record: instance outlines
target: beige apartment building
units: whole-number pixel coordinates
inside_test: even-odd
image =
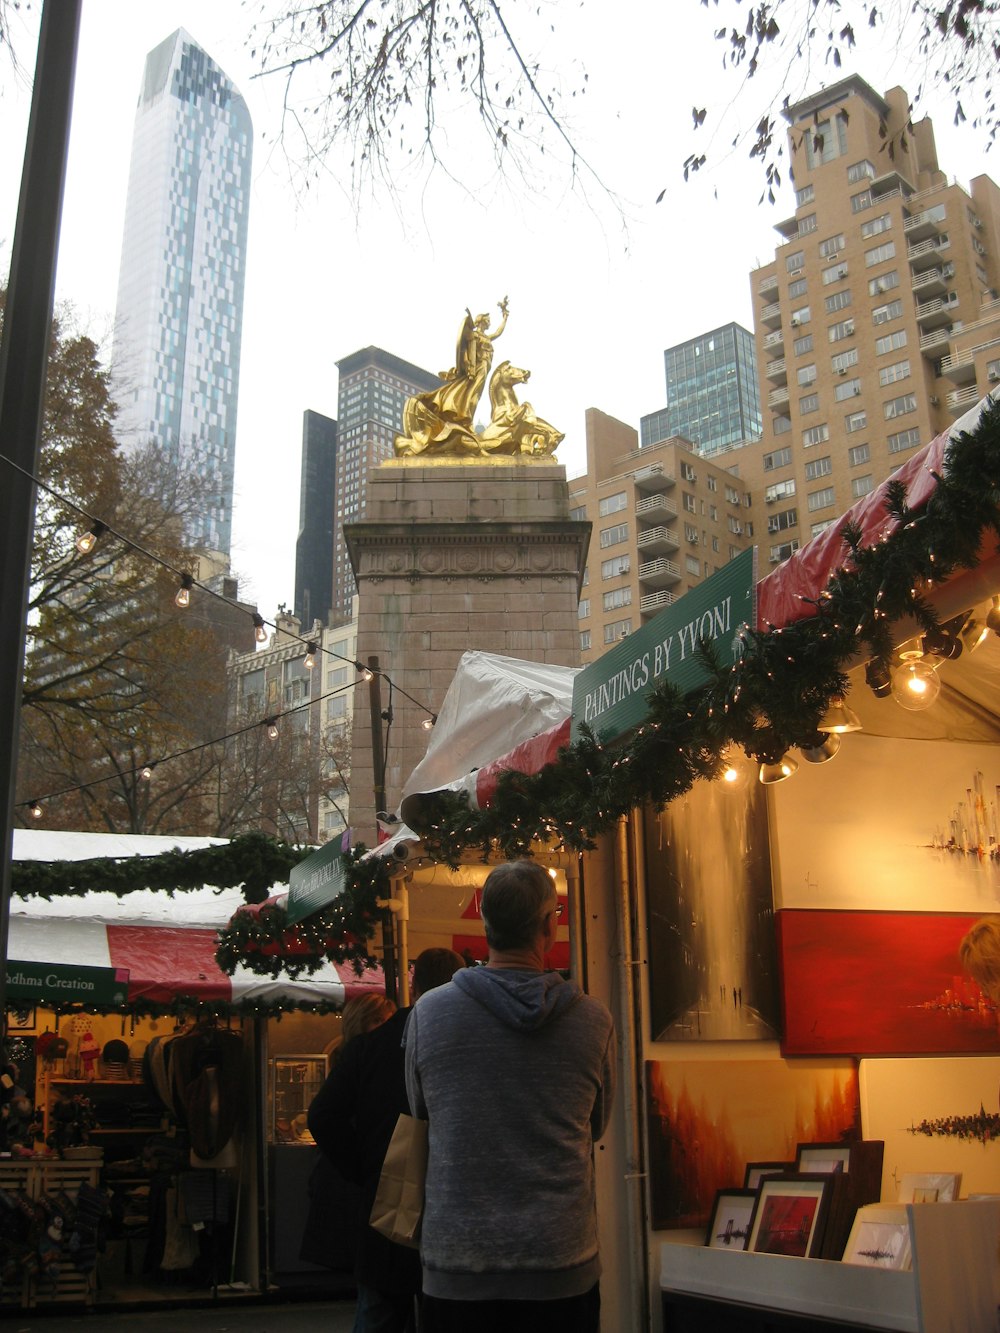
[[[787,108],[796,212],[776,227],[782,238],[772,262],[751,273],[757,359],[764,418],[762,444],[742,449],[734,459],[751,496],[763,570],[779,562],[827,526],[1000,381],[1000,190],[988,176],[976,177],[967,191],[939,169],[930,119],[910,126],[908,96],[898,87],[881,96],[854,76]]]
[[[592,520],[593,527],[579,609],[580,655],[584,664],[599,658],[610,646],[637,628],[755,542],[749,497],[742,482],[715,462],[698,455],[690,442],[678,436],[640,449],[637,430],[593,407],[586,412],[587,474],[569,481],[571,518]],[[719,455],[729,461],[734,454]]]

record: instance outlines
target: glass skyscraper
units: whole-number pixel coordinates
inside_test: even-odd
[[[136,115],[126,209],[113,350],[113,387],[119,407],[119,438],[132,450],[154,442],[182,469],[200,478],[205,490],[204,510],[187,534],[198,548],[230,554],[235,442],[252,149],[252,120],[242,97],[225,74],[183,29],[179,29],[148,54]]]
[[[761,437],[762,419],[753,335],[737,323],[731,323],[665,350],[664,355],[667,398],[667,407],[641,419],[641,448],[680,435],[691,441],[701,455],[709,455]]]

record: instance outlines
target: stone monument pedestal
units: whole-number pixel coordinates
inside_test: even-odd
[[[471,649],[564,666],[579,666],[578,600],[590,536],[590,522],[570,519],[565,468],[553,461],[448,460],[386,461],[370,473],[366,518],[343,528],[359,594],[357,649],[360,662],[377,655],[380,669],[421,706],[382,682],[382,710],[392,709],[387,745],[385,783],[387,811],[396,809],[404,781],[425,753],[428,735],[421,722],[438,709],[462,654]],[[357,837],[371,847],[375,842],[374,781],[368,688],[361,684],[355,697],[349,817]]]

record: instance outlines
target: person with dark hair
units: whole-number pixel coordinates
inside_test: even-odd
[[[544,966],[554,941],[560,903],[552,879],[538,863],[525,860],[497,866],[486,879],[480,906],[489,950],[487,966],[460,971],[451,985],[427,996],[413,1009],[406,1035],[406,1085],[412,1114],[428,1120],[429,1152],[420,1252],[423,1269],[425,1333],[597,1333],[600,1320],[599,1261],[592,1145],[608,1126],[615,1085],[616,1046],[612,1017],[604,1005]]]
[[[420,1263],[416,1251],[391,1243],[368,1225],[383,1162],[399,1114],[409,1112],[404,1079],[403,1033],[412,1008],[401,1008],[378,1028],[349,1042],[308,1110],[308,1126],[320,1149],[346,1179],[359,1185],[355,1265],[358,1299],[354,1333],[411,1333],[415,1328],[415,1305],[421,1289]],[[413,1005],[428,992],[446,985],[464,964],[461,957],[448,948],[424,949],[413,966]]]

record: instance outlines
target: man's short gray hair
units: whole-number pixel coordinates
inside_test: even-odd
[[[534,943],[544,918],[556,894],[554,883],[546,870],[535,861],[519,860],[497,866],[490,873],[482,889],[481,910],[487,942],[491,949],[503,951],[527,948]]]

